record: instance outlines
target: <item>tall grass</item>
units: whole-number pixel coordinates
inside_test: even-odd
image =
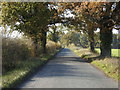
[[[13,38],[4,38],[3,36],[2,41],[2,63],[3,67],[2,70],[3,68],[3,73],[12,69],[16,67],[17,64],[19,64],[19,61],[24,61],[28,59],[31,55],[32,50],[30,41],[28,40],[26,40],[24,41],[23,39]],[[26,41],[28,42],[26,43],[25,41]]]
[[[12,69],[13,69],[19,65],[21,61],[23,62],[28,59],[32,57],[33,55],[33,45],[31,40],[27,38],[23,37],[24,38],[4,38],[3,36],[2,41],[2,68],[3,74],[8,71]],[[61,45],[59,43],[51,42],[53,41],[48,41],[46,45],[47,50],[47,54],[49,54],[56,51],[57,49],[61,48]],[[40,57],[41,52],[38,52],[38,53]],[[42,47],[40,46],[38,46],[38,49]]]

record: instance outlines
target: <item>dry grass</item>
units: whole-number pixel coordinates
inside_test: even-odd
[[[61,47],[60,43],[56,43],[52,41],[48,41],[46,45],[47,51],[49,53],[51,53],[57,50],[58,49],[62,48]]]
[[[91,63],[97,66],[97,67],[104,71],[105,74],[112,78],[116,80],[120,80],[120,75],[118,74],[119,72],[118,73],[119,68],[118,61],[120,61],[116,58],[106,58],[102,60],[96,60]]]
[[[3,67],[2,70],[3,68],[3,73],[12,69],[16,67],[17,63],[18,65],[20,61],[24,61],[28,59],[31,55],[32,53],[31,54],[32,50],[32,47],[30,46],[32,46],[29,40],[23,41],[23,39],[17,39],[13,38],[15,39],[9,38],[2,38],[2,63]]]

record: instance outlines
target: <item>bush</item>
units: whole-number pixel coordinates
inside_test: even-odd
[[[61,47],[60,43],[56,43],[52,41],[48,41],[46,45],[47,51],[49,53],[51,53],[56,51],[56,49],[60,49]]]
[[[2,41],[2,68],[3,74],[6,72],[11,70],[17,67],[21,62],[21,61],[23,62],[28,59],[32,57],[33,52],[33,48],[32,41],[30,39],[24,38],[19,39],[17,38],[4,38],[3,36]],[[61,45],[58,43],[56,43],[52,41],[48,41],[48,43],[46,45],[48,54],[50,53],[54,53],[57,49],[61,48]]]
[[[19,65],[19,61],[28,59],[31,55],[31,52],[30,43],[28,43],[22,40],[23,39],[8,38],[2,38],[2,61],[3,69],[3,73],[12,69],[15,68],[18,63]]]

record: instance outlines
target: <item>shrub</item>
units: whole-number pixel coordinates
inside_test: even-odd
[[[19,61],[28,59],[31,55],[31,48],[29,46],[31,45],[29,44],[28,43],[23,41],[22,39],[10,38],[4,38],[3,36],[2,41],[2,61],[3,69],[3,73],[12,69],[16,67],[16,66],[19,62]]]
[[[33,52],[33,47],[32,42],[31,40],[24,37],[25,38],[6,38],[2,37],[2,68],[3,74],[6,72],[11,70],[17,67],[17,65],[18,67],[20,63],[23,62],[28,59],[32,58],[33,54],[32,56]],[[57,49],[61,48],[61,45],[58,43],[56,43],[52,41],[48,41],[46,45],[48,54],[50,53],[54,53]],[[40,48],[39,46],[38,50],[41,51],[39,50]],[[40,53],[39,51],[38,53]]]
[[[61,48],[61,47],[60,43],[56,43],[52,41],[48,41],[46,45],[47,51],[49,53],[53,53],[51,52],[57,51],[55,50]]]
[[[61,48],[61,44],[60,43],[56,43],[56,49],[60,49]]]

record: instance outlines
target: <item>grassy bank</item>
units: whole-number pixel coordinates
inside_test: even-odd
[[[45,57],[39,58],[33,58],[29,60],[27,60],[23,62],[24,61],[19,62],[19,63],[16,68],[6,73],[1,77],[2,79],[2,83],[0,84],[2,87],[3,88],[8,88],[16,86],[18,84],[23,80],[30,74],[35,72],[37,68],[38,70],[39,68],[39,67],[43,65],[51,58],[60,50],[58,50],[48,55],[43,56]]]
[[[90,49],[86,49],[80,48],[79,49],[76,47],[72,48],[74,47],[70,47],[70,49],[76,53],[76,54],[82,58],[87,61],[90,61],[88,60],[92,61],[91,64],[103,71],[106,75],[116,80],[120,80],[120,74],[118,74],[119,65],[118,64],[119,58],[111,57],[113,58],[108,58],[100,59],[102,58],[98,58],[96,57],[100,55],[97,53],[93,53],[88,50]]]
[[[114,58],[106,58],[102,60],[96,60],[91,63],[92,64],[96,66],[101,70],[104,71],[105,74],[110,77],[116,80],[120,80],[120,74],[118,74],[118,70],[119,68],[118,63],[118,59]]]

